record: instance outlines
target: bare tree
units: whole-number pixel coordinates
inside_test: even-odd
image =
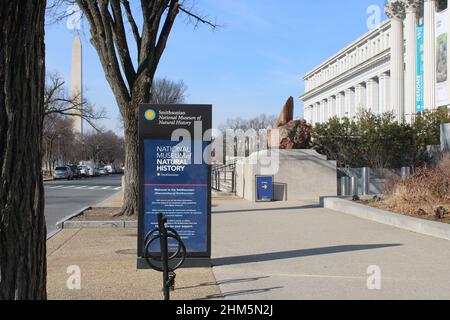
[[[86,134],[83,139],[83,144],[85,148],[86,152],[86,156],[90,159],[92,159],[96,162],[109,163],[116,163],[123,162],[125,154],[124,145],[124,139],[118,136],[112,131],[107,131],[105,132],[98,132],[94,133]]]
[[[186,95],[187,87],[183,81],[181,80],[177,82],[164,78],[160,79],[155,79],[151,88],[151,98],[150,103],[161,104],[176,104],[185,103],[186,99]],[[123,123],[123,119],[120,114],[118,117],[122,129],[124,127]]]
[[[0,300],[25,299],[46,299],[46,227],[44,213],[44,194],[41,170],[41,149],[45,72],[44,23],[46,0],[25,0],[21,1],[0,1],[0,182]]]
[[[82,11],[88,22],[90,27],[91,42],[96,50],[105,73],[106,79],[112,90],[124,121],[125,147],[126,152],[125,161],[126,174],[125,179],[124,202],[122,210],[122,215],[131,215],[137,213],[138,195],[138,108],[139,104],[150,102],[151,87],[157,67],[164,51],[174,23],[179,13],[183,12],[191,19],[197,23],[205,23],[215,29],[216,25],[205,18],[193,13],[191,8],[185,8],[185,3],[178,0],[144,0],[133,2],[141,4],[139,9],[133,10],[128,0],[73,0]],[[133,41],[137,49],[136,57],[131,56],[129,42]],[[132,40],[128,38],[126,28],[128,24],[131,28]],[[142,19],[135,19],[136,11],[140,13]],[[138,27],[138,20],[142,20],[142,26]]]
[[[97,131],[100,131],[95,121],[99,120],[106,118],[104,109],[97,109],[85,99],[80,99],[80,95],[72,96],[67,95],[64,81],[59,75],[54,74],[47,75],[45,91],[44,106],[44,115],[46,118],[56,114],[73,117],[80,117],[85,121],[93,128]]]
[[[244,131],[251,129],[257,130],[271,128],[274,126],[277,120],[277,116],[271,115],[261,114],[261,115],[248,119],[244,119],[240,117],[232,118],[226,120],[225,124],[220,126],[221,131],[225,131],[227,129],[234,129],[232,130],[240,129]]]
[[[83,154],[82,141],[77,137],[72,128],[73,118],[68,116],[57,113],[47,115],[44,119],[43,132],[43,165],[50,173],[59,162],[64,163],[72,162],[73,163],[81,159]]]
[[[169,104],[184,103],[186,99],[186,95],[187,87],[183,81],[175,82],[164,78],[160,79],[155,79],[151,88],[151,102],[158,104]]]

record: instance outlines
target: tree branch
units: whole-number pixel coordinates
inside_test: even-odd
[[[126,12],[127,18],[129,22],[136,42],[138,54],[138,62],[139,60],[139,56],[141,48],[141,40],[142,40],[136,23],[131,10],[130,5],[128,0],[121,0]]]
[[[114,18],[114,22],[110,15],[108,10],[106,10],[106,14],[109,21],[110,19],[112,26],[113,36],[125,75],[127,79],[130,90],[131,92],[136,77],[136,73],[131,59],[125,30],[123,21],[122,16],[122,12],[119,0],[111,0],[111,5]]]
[[[112,20],[108,20],[107,16],[111,17],[108,12],[108,7],[109,1],[105,0],[92,1],[82,0],[76,0],[80,8],[85,13],[90,25],[92,38],[91,42],[97,51],[108,82],[113,91],[119,106],[121,107],[131,100],[131,95],[126,85],[121,72],[114,46],[112,26]],[[99,9],[98,2],[101,4]],[[107,14],[104,14],[106,10]]]
[[[215,29],[220,26],[219,25],[208,20],[204,17],[198,16],[200,15],[195,14],[189,10],[188,10],[182,7],[184,6],[179,6],[179,10],[186,14],[187,15],[193,18],[197,21],[202,23],[205,24],[209,25],[212,29]]]

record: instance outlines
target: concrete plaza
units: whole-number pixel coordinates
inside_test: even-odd
[[[254,203],[239,199],[214,199],[213,204],[213,271],[223,297],[231,299],[450,299],[450,274],[447,269],[450,264],[450,241],[431,237],[407,231],[322,208],[313,203],[295,202]],[[369,266],[378,266],[381,271],[381,290],[369,290],[367,286],[368,277],[367,270]]]
[[[68,299],[97,300],[155,300],[162,299],[162,273],[151,270],[136,270],[136,252],[137,232],[136,228],[87,228],[85,229],[64,229],[54,236],[48,242],[48,253],[47,262],[48,266],[47,289],[49,299],[64,300]],[[184,269],[177,271],[176,290],[171,295],[171,299],[205,299],[217,297],[220,293],[210,268],[197,268],[193,269]],[[67,285],[70,275],[67,271],[71,271],[74,265],[80,268],[81,289],[69,289]]]
[[[213,268],[182,269],[177,272],[177,290],[171,295],[175,299],[390,299],[450,299],[450,250],[449,241],[422,235],[322,208],[317,203],[294,202],[253,203],[234,197],[213,197],[212,220],[212,258]],[[48,241],[48,294],[50,299],[161,299],[161,274],[154,271],[136,271],[136,228],[88,228],[84,229],[64,229]],[[81,268],[81,290],[68,290],[66,283],[69,276],[66,268],[75,264]],[[377,266],[381,272],[381,290],[369,290],[367,286],[369,266]]]

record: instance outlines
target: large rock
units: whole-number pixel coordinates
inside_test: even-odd
[[[275,124],[274,129],[270,129],[268,132],[268,148],[291,149],[305,149],[310,146],[312,130],[312,125],[307,124],[305,120],[293,120],[294,104],[293,97],[289,97],[282,110]]]
[[[286,124],[292,120],[293,120],[294,103],[293,96],[289,97],[284,106],[281,113],[280,114],[275,125],[275,128],[286,125]]]
[[[285,125],[269,130],[269,137],[268,141],[269,145],[269,148],[290,149],[305,149],[309,148],[311,140],[312,129],[311,125],[307,124],[305,120],[301,119],[302,120],[291,120]],[[278,139],[276,139],[275,133],[278,133]]]

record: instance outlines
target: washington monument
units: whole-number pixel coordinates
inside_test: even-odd
[[[72,98],[76,104],[81,106],[83,100],[82,89],[82,46],[80,38],[78,33],[73,40],[72,49],[72,57],[71,80],[71,89],[70,93]],[[82,111],[81,107],[74,112],[79,114],[73,118],[73,128],[76,134],[77,132],[82,138],[83,134],[83,121],[81,116],[83,111]]]

